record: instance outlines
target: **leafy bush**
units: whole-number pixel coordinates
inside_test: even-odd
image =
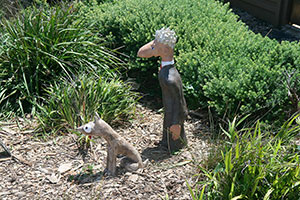
[[[43,101],[44,105],[39,108],[43,111],[38,115],[43,129],[47,131],[50,130],[54,132],[62,129],[67,130],[73,129],[76,127],[93,119],[95,112],[99,113],[102,119],[106,121],[110,124],[117,121],[128,117],[134,113],[137,99],[137,94],[131,91],[130,85],[126,84],[119,80],[109,80],[89,75],[81,75],[74,82],[66,79],[58,81],[47,88],[48,97]]]
[[[289,110],[291,106],[288,96],[288,91],[283,73],[285,70],[290,71],[295,68],[299,77],[300,53],[300,44],[284,42],[280,44],[276,41],[253,33],[241,22],[237,22],[238,17],[231,12],[228,5],[218,1],[196,0],[168,0],[164,1],[156,0],[151,1],[145,0],[123,0],[96,6],[91,9],[82,8],[86,16],[85,23],[94,25],[94,29],[105,35],[112,48],[123,47],[119,50],[128,55],[131,70],[129,74],[145,84],[153,85],[153,73],[155,78],[159,64],[150,59],[137,58],[136,54],[140,46],[153,39],[156,30],[166,26],[175,30],[178,36],[178,41],[175,47],[175,58],[184,83],[185,94],[190,108],[211,106],[219,116],[227,116],[231,118],[237,114],[244,114],[251,113],[257,116],[264,116],[266,112],[271,110],[272,115],[277,117],[284,116],[284,111]],[[295,90],[300,94],[300,87]],[[157,81],[154,86],[159,88]]]
[[[61,7],[51,7],[29,8],[25,10],[13,20],[2,20],[2,24],[3,28],[0,34],[0,84],[1,92],[5,91],[3,95],[7,99],[0,106],[5,108],[6,111],[27,112],[35,112],[36,104],[39,100],[39,96],[44,96],[43,89],[63,76],[71,78],[80,71],[88,72],[110,77],[114,77],[115,73],[112,69],[118,61],[111,51],[103,47],[103,39],[99,37],[82,24],[78,14],[73,7],[62,3]]]
[[[193,190],[190,186],[190,191],[194,199],[204,198],[207,199],[293,199],[299,199],[300,195],[300,183],[299,146],[296,145],[293,140],[300,130],[300,124],[294,126],[293,123],[299,115],[286,122],[279,131],[275,134],[268,132],[263,132],[259,121],[256,125],[254,129],[246,130],[237,130],[233,121],[228,131],[224,131],[231,141],[224,144],[222,152],[216,151],[211,155],[211,159],[221,158],[211,165],[212,161],[207,168],[200,167],[201,171],[207,176],[207,180],[200,183]]]

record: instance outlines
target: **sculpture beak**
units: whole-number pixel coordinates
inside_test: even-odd
[[[82,132],[82,126],[78,127],[74,130],[81,132]]]

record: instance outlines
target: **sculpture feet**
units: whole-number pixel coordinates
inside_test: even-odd
[[[109,170],[107,169],[109,168],[105,168],[103,172],[103,175],[106,176],[115,176],[115,172],[113,172]]]

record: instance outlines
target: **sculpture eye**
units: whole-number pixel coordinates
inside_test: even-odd
[[[84,130],[86,133],[90,133],[91,131],[91,127],[89,125],[85,125],[87,126],[84,126]]]

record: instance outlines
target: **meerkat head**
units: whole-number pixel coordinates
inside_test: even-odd
[[[99,115],[96,112],[96,116],[94,117],[94,121],[92,122],[90,122],[81,126],[75,129],[78,131],[82,133],[83,134],[90,136],[92,136],[96,134],[96,132],[95,128],[97,123],[100,119]]]

